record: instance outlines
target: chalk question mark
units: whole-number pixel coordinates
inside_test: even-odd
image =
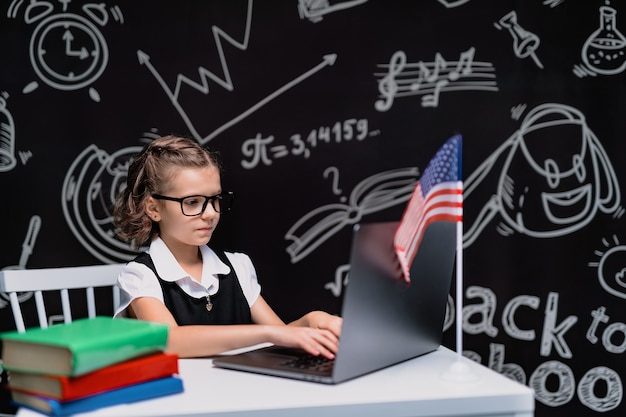
[[[338,183],[339,181],[339,172],[338,168],[334,167],[327,167],[323,173],[324,178],[326,179],[330,176],[332,176],[332,190],[335,195],[339,195],[343,192],[342,191],[339,187]],[[346,200],[345,196],[342,196],[340,200],[340,201],[344,202]]]

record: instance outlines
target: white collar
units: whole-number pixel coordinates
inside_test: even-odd
[[[187,272],[179,265],[174,256],[165,243],[159,236],[151,242],[148,252],[151,256],[153,262],[160,278],[165,281],[172,282],[187,278],[191,278]],[[218,274],[230,274],[230,267],[221,261],[215,252],[204,244],[200,249],[203,263],[202,282],[205,287],[209,287],[213,280],[216,279]]]

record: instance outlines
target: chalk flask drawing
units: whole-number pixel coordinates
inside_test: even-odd
[[[590,35],[583,46],[582,53],[583,61],[591,68],[600,74],[607,75],[612,75],[620,73],[626,68],[626,37],[616,28],[616,22],[617,10],[607,6],[602,6],[600,9],[600,24],[597,30]]]

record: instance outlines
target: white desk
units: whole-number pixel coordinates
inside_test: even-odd
[[[457,354],[443,347],[435,352],[365,376],[333,386],[214,368],[210,359],[180,359],[180,372],[184,382],[185,393],[124,405],[110,407],[80,415],[92,417],[163,417],[167,416],[186,417],[213,416],[244,417],[356,416],[360,417],[377,416],[389,417],[400,416],[451,416],[532,417],[534,410],[534,397],[530,389],[480,365],[464,359],[477,379],[472,382],[452,382],[440,376],[457,358]],[[21,408],[17,413],[18,417],[38,417],[42,414]]]

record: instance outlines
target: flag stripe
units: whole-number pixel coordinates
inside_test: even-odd
[[[416,253],[426,228],[429,224],[435,221],[450,221],[454,222],[462,220],[462,191],[458,189],[445,190],[452,194],[444,194],[440,192],[435,193],[435,196],[428,196],[424,204],[420,209],[413,222],[413,227],[409,229],[407,235],[408,239],[404,242],[403,246],[407,257],[407,263],[411,263]]]
[[[417,253],[426,229],[431,223],[439,221],[461,222],[463,214],[463,184],[461,180],[461,135],[452,137],[442,146],[431,160],[416,185],[395,235],[394,240],[398,276],[410,283],[410,267]]]
[[[452,216],[458,216],[458,218],[452,218],[448,221],[458,221],[462,220],[462,196],[461,183],[452,185],[444,184],[433,189],[432,195],[428,196],[425,202],[421,200],[419,193],[408,207],[406,217],[403,221],[398,230],[398,234],[396,237],[396,245],[406,248],[416,235],[417,231],[415,225],[419,223],[424,216],[431,210],[438,210],[448,208]],[[419,191],[419,183],[417,187]]]

